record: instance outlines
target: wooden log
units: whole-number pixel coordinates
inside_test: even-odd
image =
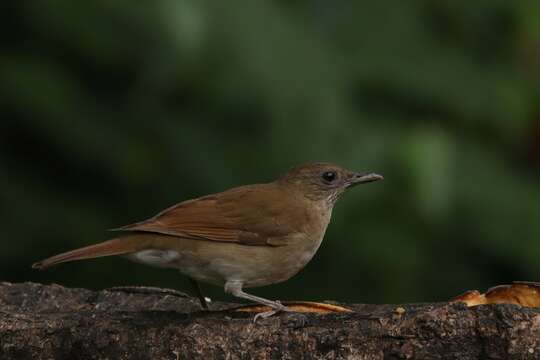
[[[483,305],[470,308],[458,303],[438,303],[389,305],[341,304],[352,309],[352,313],[325,314],[285,313],[253,323],[253,314],[231,311],[238,304],[212,303],[213,312],[202,312],[197,299],[169,291],[153,293],[105,290],[98,292],[82,289],[72,289],[54,285],[1,283],[0,288],[0,359],[251,359],[540,359],[540,309],[522,307],[515,305]]]

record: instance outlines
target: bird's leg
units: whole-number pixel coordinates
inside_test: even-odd
[[[202,292],[200,285],[197,281],[191,278],[189,278],[192,285],[195,291],[200,302],[201,306],[204,310],[209,310],[208,304],[206,299]]]
[[[278,301],[272,301],[264,298],[249,294],[245,293],[242,289],[242,283],[235,281],[230,281],[225,284],[225,292],[237,297],[249,300],[272,308],[272,311],[264,312],[260,313],[255,316],[254,321],[256,321],[259,317],[266,318],[271,316],[279,312],[284,311],[288,311],[288,308],[283,305]]]

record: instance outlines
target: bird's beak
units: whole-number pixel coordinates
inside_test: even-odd
[[[354,173],[350,180],[350,185],[348,186],[354,186],[360,184],[372,182],[385,179],[382,177],[384,176],[374,173]]]

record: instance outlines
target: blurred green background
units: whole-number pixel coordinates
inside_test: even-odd
[[[343,1],[238,2],[165,0],[137,2],[100,0],[87,2],[59,1],[4,2],[0,12],[0,209],[1,223],[0,280],[46,282],[94,289],[123,285],[148,285],[190,290],[188,281],[175,271],[154,269],[114,258],[68,264],[40,273],[29,269],[33,262],[66,250],[104,240],[112,236],[105,230],[147,218],[173,203],[243,184],[269,181],[303,161],[331,161],[355,170],[370,170],[385,174],[386,181],[355,188],[339,202],[320,251],[306,269],[288,282],[251,291],[270,298],[385,303],[446,300],[468,289],[481,289],[515,280],[540,281],[540,1],[477,0],[473,1]],[[214,298],[227,299],[220,288],[203,287]]]

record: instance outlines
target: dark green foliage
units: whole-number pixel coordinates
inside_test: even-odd
[[[79,2],[20,1],[2,5],[0,61],[0,197],[1,225],[0,280],[58,282],[66,285],[98,288],[132,283],[188,289],[188,282],[174,272],[147,268],[114,258],[66,265],[45,273],[32,272],[30,263],[58,252],[107,239],[106,229],[147,218],[172,203],[241,184],[270,181],[296,163],[312,160],[332,161],[354,169],[384,173],[386,181],[360,187],[349,193],[337,207],[321,251],[302,273],[286,283],[255,291],[265,297],[291,299],[337,299],[348,302],[412,302],[444,300],[463,291],[518,280],[540,280],[540,124],[539,120],[540,8],[535,1],[482,0],[470,2],[412,0],[401,2],[346,1],[288,2],[153,1],[149,2],[104,1]]]

